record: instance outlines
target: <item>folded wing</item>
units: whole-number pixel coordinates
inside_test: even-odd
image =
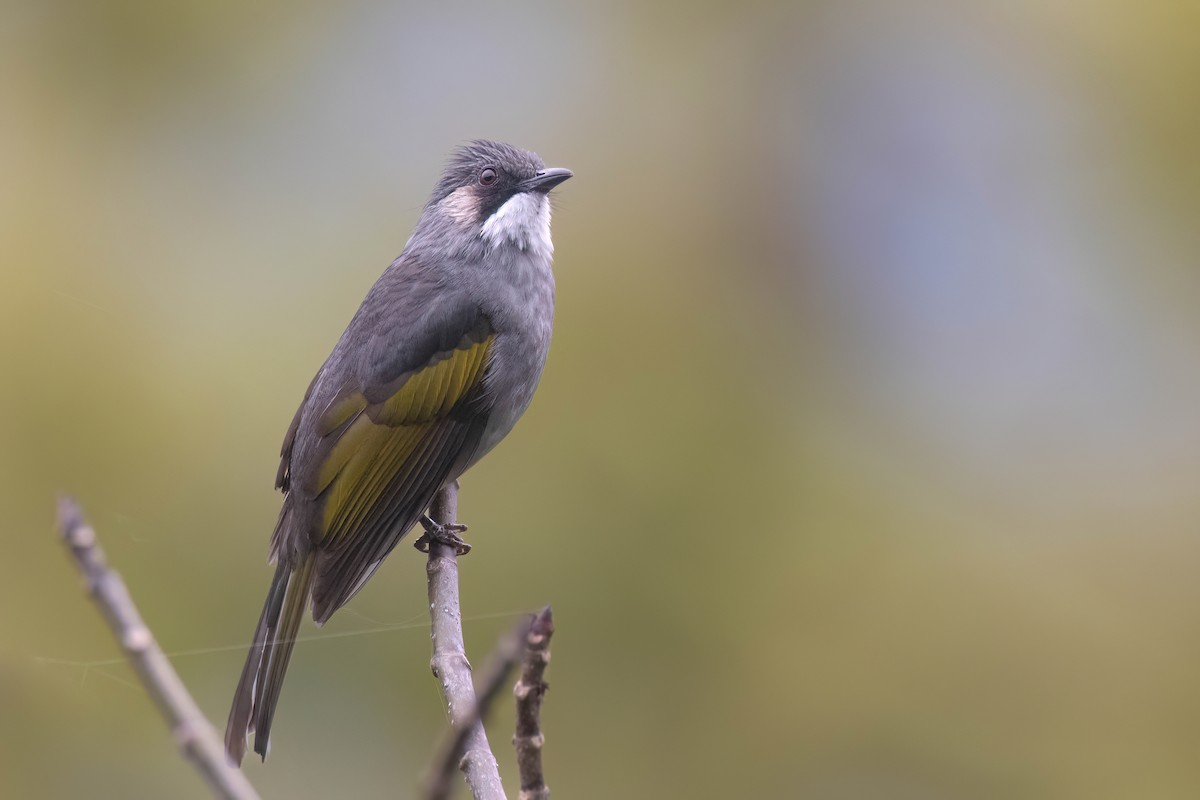
[[[424,364],[385,382],[341,391],[321,414],[316,429],[323,457],[303,489],[320,507],[319,529],[314,538],[317,561],[312,592],[314,618],[321,623],[353,596],[389,552],[420,517],[444,482],[457,476],[473,455],[487,422],[487,408],[484,378],[495,335],[486,319],[480,316],[453,347],[435,352]]]

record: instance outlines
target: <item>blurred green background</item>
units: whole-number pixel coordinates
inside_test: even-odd
[[[212,719],[221,724],[270,575],[263,559],[280,498],[271,489],[279,443],[306,386],[369,286],[402,246],[449,150],[476,135],[511,140],[577,172],[555,200],[559,320],[540,395],[513,437],[465,478],[461,510],[477,549],[462,563],[467,642],[477,662],[519,613],[551,601],[559,624],[544,720],[548,782],[558,797],[1193,798],[1200,795],[1200,96],[1199,8],[1188,3],[858,2],[503,4],[9,2],[0,9],[0,536],[0,795],[5,797],[204,798],[90,604],[50,528],[55,491],[77,494],[163,646]],[[422,558],[403,545],[353,603],[296,650],[268,763],[245,767],[264,797],[410,797],[445,722],[428,661]],[[509,702],[489,727],[514,797]]]

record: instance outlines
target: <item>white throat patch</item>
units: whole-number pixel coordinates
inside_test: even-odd
[[[548,195],[537,192],[521,192],[510,198],[486,220],[482,228],[482,236],[494,247],[506,241],[514,244],[521,250],[545,256],[551,255],[553,251],[550,229],[550,205]]]

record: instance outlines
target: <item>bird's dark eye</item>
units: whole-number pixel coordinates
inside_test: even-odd
[[[484,169],[480,174],[479,181],[481,185],[489,186],[495,183],[498,177],[495,169],[489,167]]]

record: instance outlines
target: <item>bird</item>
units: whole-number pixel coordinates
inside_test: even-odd
[[[320,626],[361,588],[406,533],[420,521],[432,538],[462,547],[461,526],[438,526],[425,513],[435,496],[504,439],[529,406],[548,355],[554,316],[550,191],[574,174],[566,168],[547,168],[537,154],[502,142],[478,139],[455,149],[401,253],[378,278],[312,381],[284,437],[275,484],[284,497],[267,553],[275,571],[230,708],[225,737],[226,756],[240,766],[250,733],[254,735],[254,751],[266,760],[275,709],[305,607]]]

